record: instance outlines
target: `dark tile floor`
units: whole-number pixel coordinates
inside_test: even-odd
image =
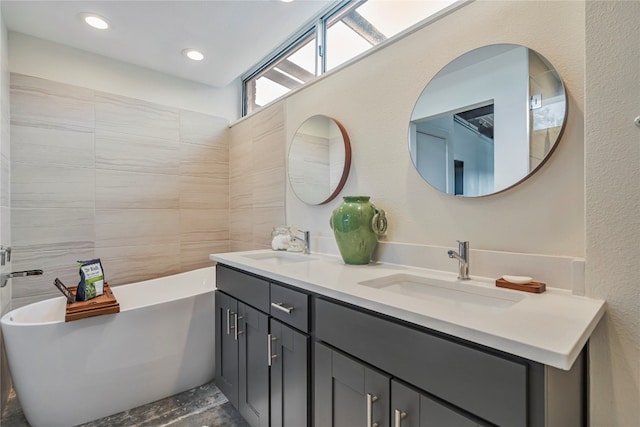
[[[220,391],[213,382],[161,400],[84,424],[81,427],[162,427],[166,426],[177,427],[248,427],[248,425]],[[9,402],[3,411],[0,423],[1,427],[30,427],[21,410],[15,394],[12,393]]]

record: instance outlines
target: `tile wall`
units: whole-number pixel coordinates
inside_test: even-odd
[[[57,295],[51,281],[58,276],[66,285],[75,285],[78,280],[76,260],[101,257],[107,279],[113,286],[213,265],[208,259],[208,253],[226,251],[229,247],[229,165],[228,120],[220,118],[19,74],[12,74],[10,82],[11,122],[11,194],[14,270],[43,268],[44,276],[17,279],[13,281],[13,308]]]
[[[10,159],[9,104],[8,42],[7,31],[0,9],[0,245],[11,246],[11,234],[10,225],[11,221],[10,210]],[[0,330],[0,411],[7,401],[11,384],[9,371],[4,349],[2,335]],[[0,317],[11,309],[11,284],[0,289]],[[10,272],[10,262],[0,268],[2,272]]]
[[[230,220],[229,229],[231,250],[236,251],[271,247],[271,231],[274,225],[285,224],[285,190],[286,186],[285,161],[285,102],[278,102],[273,105],[236,124],[231,128],[230,137],[233,142],[229,149],[230,179]]]

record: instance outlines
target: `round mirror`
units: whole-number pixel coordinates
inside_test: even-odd
[[[349,172],[351,160],[351,149],[349,139],[345,129],[337,120],[321,115],[317,115],[307,119],[297,130],[294,136],[289,150],[288,165],[289,181],[294,192],[299,199],[307,204],[318,205],[326,203],[335,198],[345,184]]]
[[[483,196],[503,191],[519,183],[535,172],[552,153],[561,136],[566,122],[567,104],[564,86],[557,72],[543,56],[526,47],[510,44],[498,44],[478,48],[459,57],[440,70],[427,85],[414,107],[409,127],[409,147],[412,160],[420,175],[433,187],[448,194],[469,197]]]

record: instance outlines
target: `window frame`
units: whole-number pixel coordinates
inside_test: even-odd
[[[254,110],[248,111],[248,101],[249,92],[247,89],[247,82],[251,80],[256,79],[268,71],[281,60],[293,53],[303,45],[300,44],[312,36],[315,36],[315,70],[316,68],[315,78],[318,78],[318,57],[317,53],[318,49],[317,31],[316,26],[318,21],[298,33],[284,45],[278,49],[271,55],[261,62],[248,73],[242,76],[242,117],[247,115],[263,107],[259,106]],[[283,97],[294,89],[291,90],[269,102],[267,105],[272,102]]]
[[[344,62],[327,71],[326,66],[326,43],[327,23],[348,10],[355,9],[368,0],[341,0],[327,8],[316,18],[311,20],[290,38],[247,72],[241,76],[241,116],[245,117],[285,97],[300,87],[292,89],[262,106],[254,106],[249,112],[247,82],[258,77],[279,61],[294,52],[307,37],[315,34],[315,76],[310,82],[302,83],[301,87],[313,82],[324,75],[330,73],[373,53],[379,49],[403,38],[421,28],[475,0],[459,0],[399,32]]]

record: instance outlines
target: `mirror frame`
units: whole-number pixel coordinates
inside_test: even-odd
[[[505,192],[517,186],[530,178],[542,168],[554,153],[558,146],[563,136],[567,126],[569,106],[569,99],[566,86],[556,67],[543,55],[537,51],[526,46],[513,43],[496,43],[478,47],[463,53],[450,61],[434,74],[420,93],[414,104],[409,120],[407,140],[411,162],[420,178],[435,190],[446,195],[466,199],[473,199],[491,196]],[[529,51],[533,52],[547,64],[550,66],[557,76],[562,89],[565,103],[562,124],[555,140],[547,153],[537,166],[532,169],[520,179],[508,186],[494,192],[473,196],[457,195],[442,191],[433,185],[422,176],[411,153],[411,124],[414,122],[413,115],[418,103],[431,82],[445,69],[460,58],[472,52],[474,52],[485,47],[494,46],[496,45],[511,45],[515,47],[526,47]]]
[[[342,123],[333,117],[322,114],[317,114],[306,118],[299,126],[298,126],[290,144],[287,157],[287,178],[292,191],[298,199],[302,202],[312,206],[317,206],[325,204],[335,199],[342,190],[348,178],[350,170],[352,154],[350,140],[346,130]],[[295,142],[295,139],[301,127],[309,120],[318,116],[326,118],[332,121],[338,127],[343,143],[345,153],[341,176],[336,187],[327,198],[320,202],[316,203],[312,203],[303,199],[296,191],[291,181],[290,167],[291,157],[291,150]]]

